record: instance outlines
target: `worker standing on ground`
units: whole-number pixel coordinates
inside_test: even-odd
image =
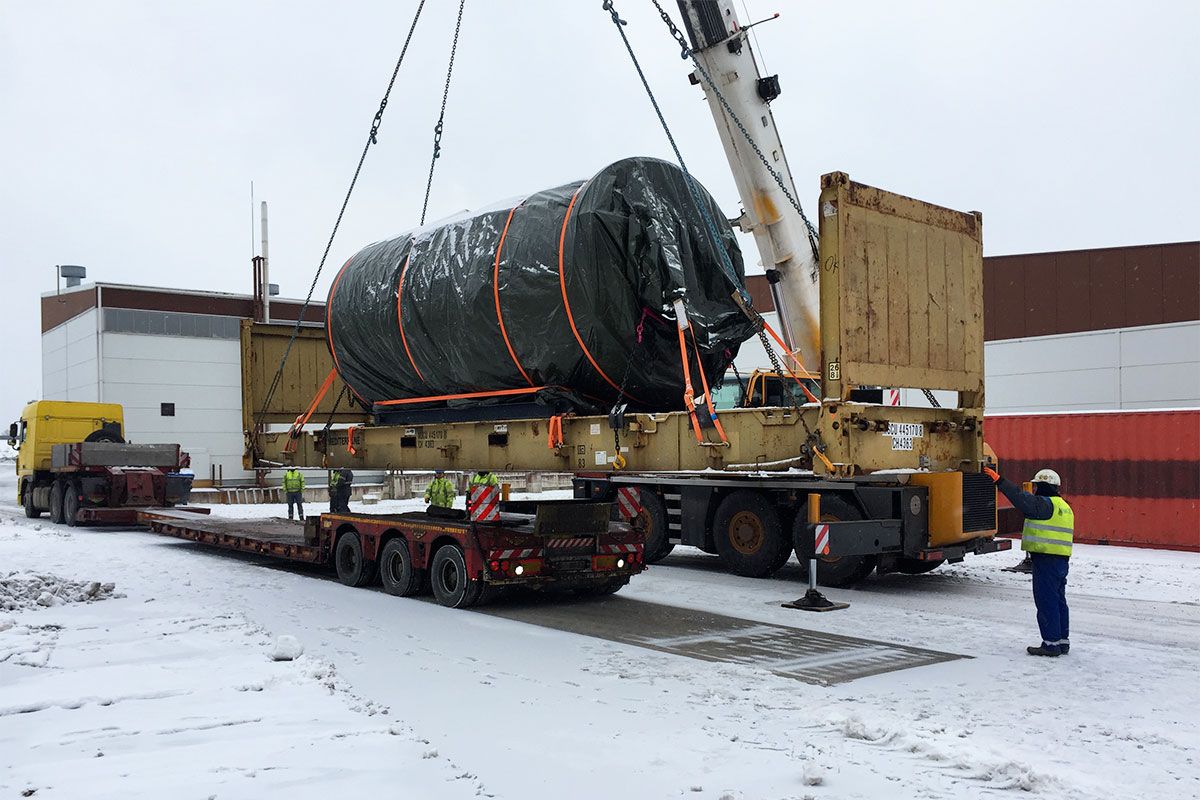
[[[287,468],[283,477],[283,489],[285,493],[288,507],[288,519],[293,520],[293,509],[298,510],[300,521],[304,521],[303,492],[305,485],[304,477],[295,466]]]
[[[1038,622],[1042,637],[1042,645],[1027,647],[1028,654],[1039,656],[1058,656],[1069,653],[1069,615],[1065,592],[1072,548],[1074,523],[1073,511],[1060,494],[1061,478],[1053,469],[1042,469],[1033,478],[1034,494],[1024,491],[992,470],[984,469],[1000,490],[1025,517],[1022,539],[1022,549],[1030,554],[1032,563],[1033,589]]]
[[[349,468],[341,467],[330,472],[329,479],[330,513],[350,513],[349,502],[352,489],[353,473]]]
[[[452,508],[456,495],[455,485],[445,476],[444,470],[438,469],[424,494],[424,501],[434,507]]]

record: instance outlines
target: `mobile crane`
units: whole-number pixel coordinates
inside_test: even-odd
[[[851,181],[843,172],[822,176],[817,231],[803,212],[769,105],[781,92],[778,76],[762,76],[732,0],[679,0],[689,44],[664,12],[664,19],[695,66],[689,80],[704,90],[743,204],[737,225],[755,236],[783,332],[762,328],[780,344],[783,361],[772,355],[773,374],[793,378],[810,400],[721,411],[719,438],[711,424],[693,441],[688,412],[627,413],[619,406],[606,416],[487,418],[487,412],[398,415],[339,411],[336,403],[318,399],[308,411],[351,426],[308,432],[269,432],[265,424],[291,422],[301,410],[262,388],[285,349],[277,326],[243,323],[243,407],[249,469],[295,464],[397,469],[518,469],[575,473],[576,497],[611,501],[621,489],[636,488],[647,563],[663,559],[680,542],[717,554],[731,571],[748,576],[773,575],[795,550],[803,558],[818,555],[818,577],[825,585],[846,585],[876,570],[916,573],[974,554],[1008,549],[1010,542],[996,539],[996,491],[980,471],[986,460],[983,441],[982,215],[943,208]],[[294,353],[283,379],[305,397],[331,364],[320,332],[296,328]],[[957,391],[954,408],[891,407],[863,401],[855,388],[882,386]],[[818,517],[827,537],[818,552],[808,504],[819,503]],[[816,394],[805,381],[820,378]]]

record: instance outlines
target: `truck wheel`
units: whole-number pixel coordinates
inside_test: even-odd
[[[866,578],[875,567],[876,561],[874,555],[855,555],[851,556],[819,556],[817,560],[817,582],[821,585],[835,588],[849,586]],[[863,519],[858,509],[844,499],[835,495],[821,495],[821,521],[848,521]],[[806,509],[803,505],[798,511],[793,524],[793,539],[804,580],[808,579],[808,559],[802,555],[806,548],[805,541],[811,534],[808,526]]]
[[[52,523],[60,525],[65,522],[65,518],[63,510],[64,488],[64,482],[59,478],[52,486],[50,494],[50,503],[49,516]]]
[[[431,567],[431,583],[434,596],[439,604],[452,608],[465,608],[477,604],[485,586],[481,580],[470,580],[464,554],[457,545],[447,544],[438,549],[433,559]]]
[[[78,515],[80,509],[79,486],[70,480],[63,483],[62,514],[65,524],[71,527],[79,526]]]
[[[646,563],[656,563],[671,553],[675,545],[669,541],[668,517],[663,499],[648,488],[639,488],[639,494],[642,511],[637,520],[645,535],[644,551]]]
[[[739,490],[726,497],[717,508],[712,527],[713,539],[722,562],[734,573],[749,577],[766,577],[778,570],[786,561],[791,549],[791,542],[783,533],[783,526],[777,511],[763,494],[750,490]]]
[[[33,484],[33,480],[25,481],[23,492],[23,505],[25,514],[27,518],[38,518],[41,514],[41,510],[34,505],[33,498],[34,493]]]
[[[397,537],[388,541],[382,549],[378,564],[382,585],[386,592],[395,596],[407,597],[417,594],[422,584],[422,572],[414,568],[407,543],[404,539]]]
[[[945,559],[934,561],[927,561],[918,559],[906,558],[899,558],[896,563],[895,567],[895,571],[906,575],[918,575],[930,572],[945,563]]]
[[[338,577],[343,584],[354,587],[360,587],[368,585],[375,576],[375,563],[365,560],[360,539],[357,533],[352,530],[343,534],[338,540],[335,549],[335,564]]]

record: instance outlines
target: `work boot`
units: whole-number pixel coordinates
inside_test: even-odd
[[[1027,654],[1035,656],[1058,657],[1062,652],[1059,645],[1048,645],[1044,643],[1038,647],[1031,646],[1027,647]]]
[[[1021,573],[1030,574],[1032,573],[1032,558],[1027,554],[1024,559],[1018,564],[1011,568],[1012,571]]]
[[[1070,647],[1069,643],[1064,643],[1059,644],[1059,650],[1062,655],[1068,655]]]
[[[305,518],[304,515],[300,515],[299,517],[299,521],[304,522]]]

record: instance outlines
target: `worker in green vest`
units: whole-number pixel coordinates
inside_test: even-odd
[[[486,469],[481,469],[471,476],[468,486],[468,492],[477,486],[486,486],[499,487],[499,481],[494,472]]]
[[[434,507],[452,508],[456,495],[455,485],[445,476],[444,470],[438,469],[424,494],[424,501]]]
[[[288,519],[293,520],[294,507],[298,511],[300,521],[304,521],[303,492],[305,485],[304,477],[295,466],[291,466],[285,472],[283,478],[283,489],[285,493],[288,507]]]
[[[350,513],[349,502],[352,490],[353,474],[348,468],[342,467],[330,471],[328,484],[330,500],[330,513]]]
[[[1069,615],[1065,592],[1073,541],[1074,517],[1072,509],[1060,495],[1061,478],[1053,469],[1042,469],[1033,478],[1034,493],[1026,492],[991,469],[984,469],[999,489],[1025,517],[1022,535],[1022,550],[1030,554],[1032,563],[1033,589],[1038,622],[1042,638],[1042,645],[1027,647],[1027,653],[1037,656],[1059,656],[1069,653]]]

